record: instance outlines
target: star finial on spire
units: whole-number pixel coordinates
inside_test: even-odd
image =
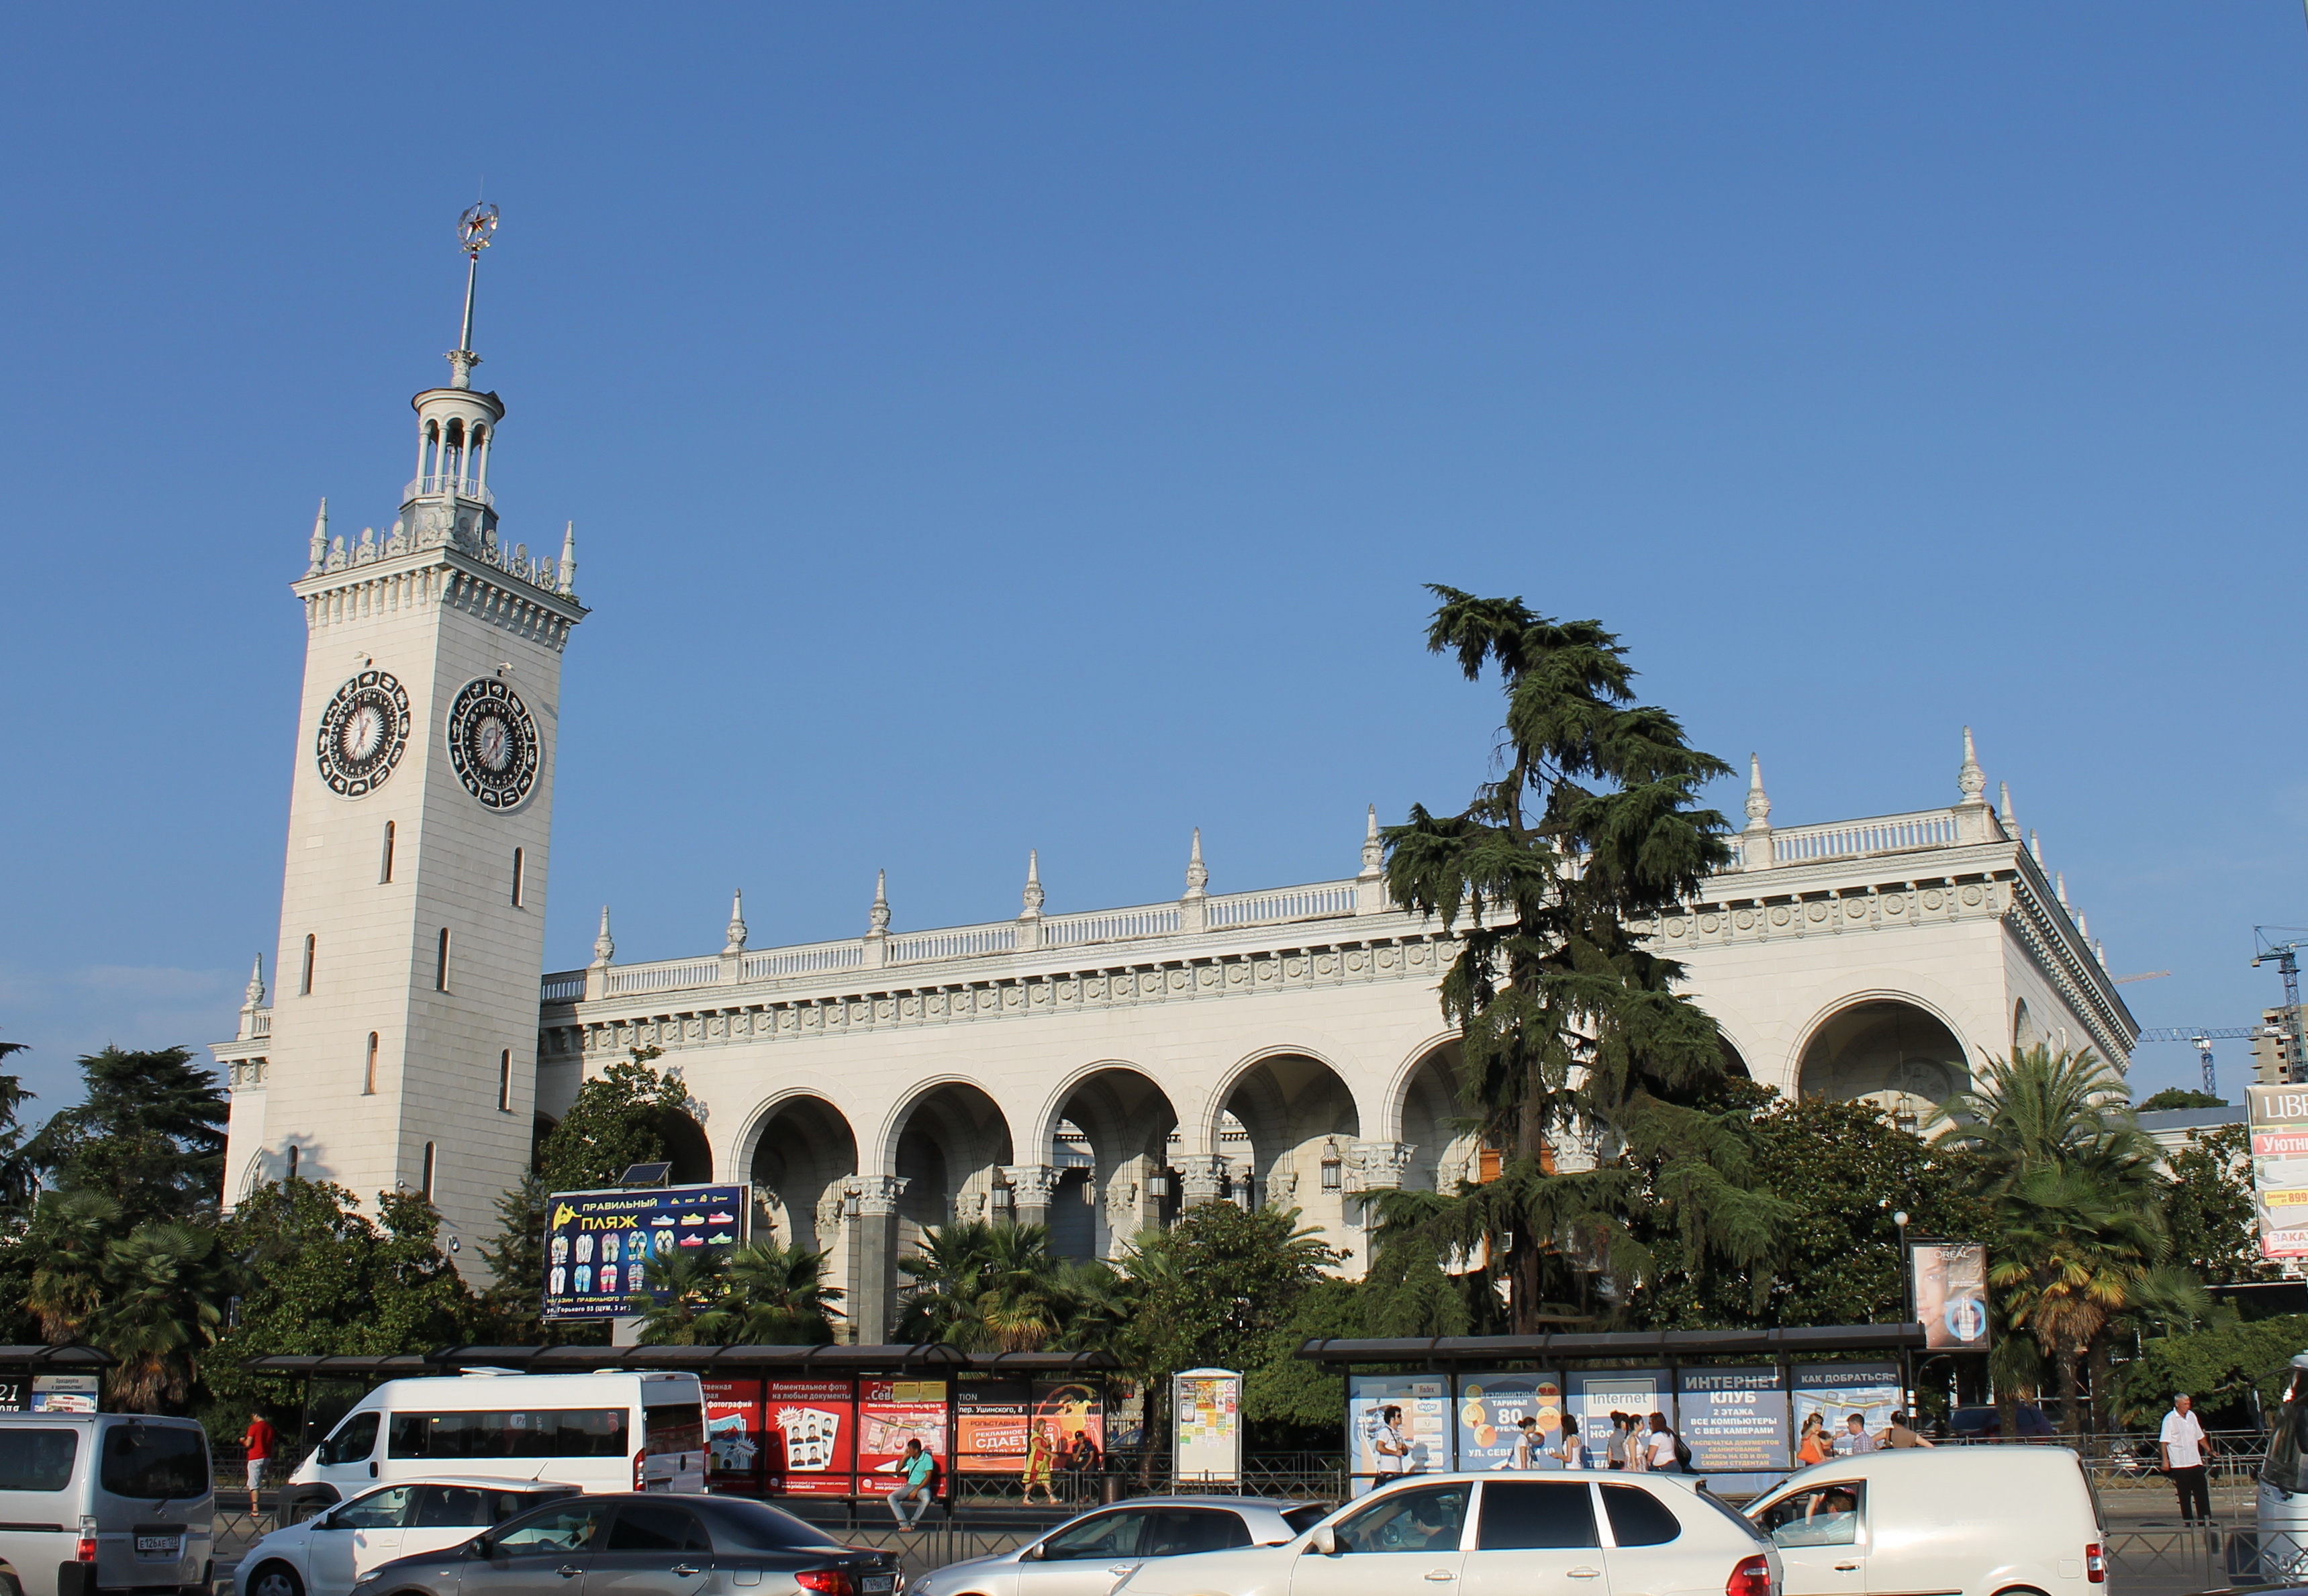
[[[481,252],[488,248],[500,217],[497,206],[483,201],[467,209],[459,219],[460,248],[469,255],[469,275],[459,346],[447,356],[452,369],[452,388],[469,389],[472,368],[482,362],[472,348],[478,262]]]
[[[1357,880],[1375,880],[1382,874],[1384,848],[1373,803],[1368,809],[1365,836],[1361,847],[1361,868]]]
[[[1046,899],[1045,890],[1039,880],[1038,850],[1029,849],[1029,871],[1022,894],[1023,911],[1021,918],[1036,918],[1041,915]]]
[[[729,921],[727,930],[727,942],[723,950],[724,954],[740,954],[745,946],[748,931],[742,912],[742,889],[733,890],[733,900]]]
[[[877,873],[877,881],[874,898],[869,912],[869,924],[873,934],[883,934],[887,932],[891,920],[891,913],[886,893],[886,870],[879,870]]]
[[[605,905],[601,912],[599,931],[593,946],[595,967],[607,967],[613,959],[616,948],[611,933],[609,907]]]
[[[1959,785],[1964,804],[1977,804],[1983,802],[1985,785],[1985,774],[1976,759],[1971,727],[1966,725],[1963,729],[1964,759],[1959,773]]]
[[[1751,772],[1750,782],[1744,802],[1744,811],[1749,819],[1745,830],[1752,832],[1768,831],[1771,807],[1761,772],[1759,754],[1751,751]]]
[[[1185,871],[1186,891],[1183,897],[1190,899],[1206,897],[1209,874],[1203,862],[1200,830],[1198,827],[1193,828],[1189,863]]]

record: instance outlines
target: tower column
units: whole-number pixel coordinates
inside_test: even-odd
[[[907,1181],[899,1176],[857,1177],[852,1183],[857,1203],[851,1241],[852,1278],[850,1300],[853,1330],[858,1344],[883,1344],[891,1335],[897,1289],[897,1205]]]

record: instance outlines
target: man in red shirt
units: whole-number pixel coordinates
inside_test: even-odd
[[[244,1438],[246,1459],[246,1485],[250,1500],[249,1511],[253,1518],[258,1511],[258,1494],[277,1432],[260,1412],[253,1414]]]

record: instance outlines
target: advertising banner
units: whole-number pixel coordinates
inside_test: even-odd
[[[1240,1373],[1208,1368],[1178,1374],[1173,1378],[1174,1478],[1179,1486],[1236,1483],[1240,1474]]]
[[[1692,1451],[1692,1468],[1697,1472],[1783,1472],[1790,1467],[1788,1393],[1776,1367],[1687,1369],[1678,1374],[1679,1433]]]
[[[1563,1393],[1559,1378],[1550,1374],[1471,1374],[1461,1376],[1458,1403],[1457,1470],[1468,1471],[1515,1468],[1521,1437],[1520,1421],[1527,1417],[1535,1419],[1534,1454],[1520,1466],[1540,1469],[1559,1467],[1559,1458],[1550,1455],[1562,1443]]]
[[[30,1412],[94,1414],[99,1411],[99,1377],[92,1374],[65,1374],[62,1375],[35,1375],[31,1383]]]
[[[948,1453],[946,1381],[865,1379],[859,1383],[857,1456],[857,1490],[862,1493],[893,1489],[897,1460],[905,1453],[908,1440],[917,1438],[944,1467]]]
[[[1074,1447],[1077,1437],[1085,1433],[1102,1454],[1106,1445],[1103,1402],[1097,1388],[1078,1380],[1046,1379],[1034,1381],[1031,1387],[1032,1420],[1046,1428],[1055,1451],[1054,1455],[1061,1459]]]
[[[957,1426],[955,1468],[959,1473],[1021,1474],[1026,1462],[1030,1402],[1029,1384],[1023,1378],[963,1378],[958,1382],[955,1421]]]
[[[2247,1087],[2256,1210],[2263,1257],[2274,1259],[2308,1257],[2308,1085],[2253,1085]]]
[[[646,1291],[661,1305],[666,1296],[646,1285],[647,1262],[685,1255],[723,1256],[745,1241],[751,1190],[743,1185],[707,1185],[643,1189],[557,1193],[548,1197],[544,1317],[554,1320],[610,1318],[632,1315],[631,1295]]]
[[[1831,1443],[1847,1433],[1849,1415],[1860,1414],[1865,1434],[1879,1434],[1900,1403],[1899,1376],[1895,1365],[1850,1364],[1799,1366],[1794,1370],[1793,1419],[1799,1438],[1804,1422],[1814,1412],[1821,1414]]]
[[[848,1379],[771,1378],[765,1382],[765,1421],[761,1433],[768,1489],[779,1494],[848,1496],[851,1491],[857,1407],[855,1385]]]
[[[1612,1437],[1611,1414],[1615,1411],[1633,1415],[1641,1423],[1654,1411],[1664,1413],[1671,1426],[1675,1420],[1672,1387],[1666,1370],[1581,1370],[1568,1377],[1569,1410],[1578,1418],[1582,1437],[1601,1467],[1606,1463],[1602,1455]]]
[[[705,1401],[709,1488],[738,1492],[761,1490],[764,1485],[762,1389],[761,1380],[706,1378],[702,1381]]]
[[[1929,1351],[1986,1351],[1989,1343],[1985,1250],[1979,1244],[1925,1242],[1910,1245],[1911,1274],[1917,1317],[1925,1327]]]
[[[1375,1480],[1404,1473],[1449,1472],[1452,1467],[1447,1380],[1438,1373],[1349,1377],[1347,1437],[1349,1471],[1356,1495],[1370,1489]]]

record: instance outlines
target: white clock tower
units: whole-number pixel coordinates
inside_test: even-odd
[[[416,394],[417,464],[397,518],[385,531],[330,536],[324,502],[297,594],[309,629],[263,1092],[252,1103],[236,1094],[226,1199],[289,1174],[346,1185],[366,1204],[394,1187],[429,1193],[469,1271],[478,1242],[495,1231],[494,1200],[525,1171],[530,1155],[562,648],[586,611],[573,595],[573,534],[553,560],[503,540],[487,477],[504,403],[471,386],[473,282],[496,211],[479,205],[465,216],[461,237],[470,257],[463,329],[448,385]]]

